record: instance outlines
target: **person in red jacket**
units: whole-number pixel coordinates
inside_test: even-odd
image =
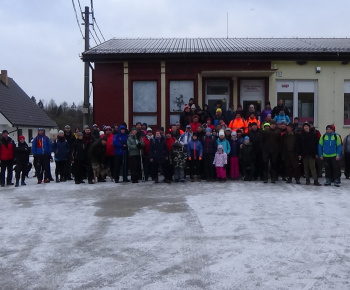
[[[0,140],[0,159],[1,165],[0,163],[1,173],[1,187],[5,187],[5,174],[7,169],[7,177],[6,181],[7,185],[14,185],[14,183],[12,183],[12,176],[15,152],[16,145],[15,145],[14,141],[10,138],[7,130],[3,130],[2,133],[2,137]]]
[[[105,134],[101,135],[101,137],[102,139],[105,135],[107,138],[106,146],[105,161],[105,166],[110,168],[110,172],[114,172],[114,152],[113,139],[114,135],[113,135],[111,126],[107,126],[104,128]],[[103,181],[104,180],[99,180],[99,182]]]
[[[197,130],[199,126],[200,126],[202,125],[198,122],[199,120],[199,119],[198,115],[194,115],[192,119],[193,121],[190,125],[193,133],[197,133]]]

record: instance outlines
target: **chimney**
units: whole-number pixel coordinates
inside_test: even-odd
[[[8,85],[8,81],[7,70],[1,70],[1,80],[7,87]]]

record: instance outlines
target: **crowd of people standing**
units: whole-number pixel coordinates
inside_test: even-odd
[[[9,137],[7,130],[3,130],[0,140],[1,186],[10,185],[26,185],[25,180],[30,168],[29,156],[32,152],[37,183],[62,182],[73,180],[78,184],[87,182],[93,185],[95,178],[99,182],[106,182],[106,174],[110,174],[115,182],[130,182],[135,183],[152,179],[155,183],[159,183],[159,175],[163,174],[165,183],[178,182],[185,182],[188,175],[191,182],[204,180],[209,181],[221,181],[242,179],[246,181],[259,180],[274,183],[280,179],[290,184],[294,179],[297,184],[301,184],[301,177],[305,177],[305,184],[310,186],[312,177],[314,186],[321,185],[319,181],[324,166],[326,179],[324,185],[340,185],[341,172],[339,160],[343,157],[345,162],[345,176],[348,180],[350,173],[350,134],[343,139],[335,131],[334,125],[328,125],[324,134],[320,133],[311,122],[300,123],[298,118],[290,119],[290,112],[281,99],[272,110],[268,101],[262,112],[257,112],[253,103],[245,113],[240,105],[236,110],[232,107],[225,111],[220,101],[211,110],[207,104],[202,109],[190,99],[177,123],[167,130],[163,128],[153,129],[145,123],[138,122],[129,131],[126,124],[105,126],[100,130],[96,124],[90,128],[87,124],[81,132],[78,128],[73,134],[69,125],[59,132],[57,137],[52,143],[43,128],[39,128],[37,136],[31,141],[31,149],[27,144],[24,136],[19,136],[18,145]],[[55,178],[52,177],[50,162],[55,162]],[[12,171],[15,164],[15,183],[12,182]]]

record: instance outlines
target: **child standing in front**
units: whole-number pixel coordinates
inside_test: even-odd
[[[223,147],[222,145],[218,145],[216,154],[215,155],[213,163],[215,165],[218,181],[226,181],[226,172],[225,168],[227,164],[227,154],[224,152]]]

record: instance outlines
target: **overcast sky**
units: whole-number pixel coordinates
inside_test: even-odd
[[[106,40],[113,38],[186,37],[190,38],[203,37],[227,37],[227,12],[228,14],[228,37],[350,37],[350,0],[295,0],[291,1],[271,0],[222,0],[218,1],[202,0],[150,0],[95,0],[93,3],[96,21]],[[83,101],[83,64],[79,56],[84,51],[84,41],[79,30],[71,0],[0,0],[0,69],[8,70],[8,75],[14,79],[29,96],[35,96],[37,100],[44,99],[46,103],[52,98],[58,104],[66,100],[70,105],[73,101],[77,104]],[[80,24],[82,22],[78,0],[74,0]],[[80,0],[81,7],[90,6],[90,0]],[[91,39],[89,46],[93,47],[97,44]],[[85,27],[81,26],[83,33]]]

